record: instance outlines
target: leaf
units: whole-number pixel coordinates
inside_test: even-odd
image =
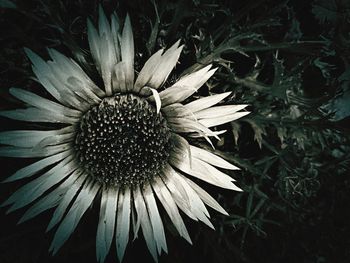
[[[16,4],[9,0],[0,0],[0,8],[16,9],[17,8]]]
[[[329,22],[333,24],[335,24],[337,19],[337,6],[335,0],[316,0],[314,4],[312,6],[312,12],[317,20],[322,24]]]

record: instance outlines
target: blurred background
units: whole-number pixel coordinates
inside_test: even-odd
[[[151,0],[107,1],[87,0],[0,0],[0,110],[20,107],[18,101],[11,97],[8,91],[9,87],[21,87],[48,96],[35,80],[30,64],[22,49],[26,46],[47,59],[47,47],[54,48],[77,61],[97,83],[101,83],[93,66],[89,52],[86,30],[86,20],[88,16],[96,21],[99,2],[109,16],[115,10],[121,19],[129,12],[134,33],[136,53],[136,71],[140,69],[149,56],[160,48],[168,47],[180,38],[185,47],[178,64],[172,75],[170,83],[189,70],[211,63],[220,68],[199,93],[205,95],[231,90],[230,103],[249,104],[250,115],[220,128],[227,129],[222,140],[214,143],[216,152],[242,169],[231,174],[245,192],[237,193],[201,184],[231,215],[227,217],[210,210],[216,232],[200,223],[184,218],[193,241],[192,247],[176,234],[168,218],[164,215],[169,253],[161,256],[159,262],[240,262],[244,263],[277,262],[319,263],[328,262],[350,262],[350,33],[350,0],[175,0],[171,1]],[[47,253],[54,232],[44,233],[52,214],[51,210],[21,225],[16,224],[25,209],[6,215],[6,208],[0,208],[0,263],[96,262],[95,241],[99,209],[95,204],[80,223],[74,234],[54,258]],[[140,233],[139,239],[128,245],[124,262],[153,262]],[[0,181],[34,160],[7,159],[1,159]],[[12,193],[25,181],[0,185],[0,203]],[[27,124],[1,119],[0,130],[15,129]],[[116,262],[115,248],[107,258],[107,262]]]

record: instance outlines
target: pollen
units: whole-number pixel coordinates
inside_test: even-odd
[[[126,95],[117,95],[105,98],[100,104],[87,111],[82,117],[76,134],[75,143],[75,150],[78,158],[86,172],[99,183],[109,186],[125,187],[127,186],[140,185],[158,175],[163,168],[167,161],[171,150],[170,136],[171,134],[165,119],[162,114],[156,112],[156,108],[145,99],[131,94]]]

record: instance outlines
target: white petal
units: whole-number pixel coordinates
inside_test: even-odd
[[[183,105],[180,103],[176,103],[172,104],[162,108],[162,112],[169,118],[171,117],[176,118],[185,117],[192,120],[196,121],[196,118],[194,114]]]
[[[8,211],[9,212],[16,210],[23,207],[36,199],[41,196],[44,192],[48,190],[53,186],[61,181],[68,176],[75,170],[77,169],[76,163],[70,159],[72,158],[67,158],[36,179],[25,185],[19,189],[14,193],[5,201],[4,205],[13,204]]]
[[[73,232],[78,224],[81,218],[86,211],[90,206],[96,196],[100,186],[89,184],[84,186],[78,195],[76,200],[73,204],[66,216],[61,223],[58,228],[55,235],[49,250],[55,255],[59,249],[70,236]]]
[[[186,192],[187,196],[189,196],[189,201],[190,209],[194,216],[207,225],[211,228],[214,229],[214,227],[211,223],[208,218],[209,214],[205,206],[202,201],[197,194],[191,187],[184,179],[183,175],[178,174],[173,180],[178,180],[179,183],[181,183]]]
[[[130,223],[131,205],[131,193],[129,188],[127,188],[123,191],[119,191],[118,206],[117,215],[116,238],[117,253],[119,261],[121,262],[124,255],[125,251],[129,238]]]
[[[225,215],[229,215],[228,214],[213,197],[212,197],[204,190],[195,183],[193,182],[189,179],[184,177],[184,178],[188,184],[192,187],[198,195],[206,204],[214,209],[219,212]]]
[[[177,118],[169,117],[167,120],[170,127],[173,132],[178,133],[196,133],[200,135],[202,137],[212,136],[218,139],[220,138],[212,131],[201,123],[195,120],[189,119],[186,117],[181,117]]]
[[[38,161],[19,170],[9,177],[2,182],[11,182],[17,180],[18,180],[32,176],[39,172],[46,167],[58,162],[70,155],[72,153],[69,151],[65,151],[48,157]]]
[[[233,179],[229,176],[223,173],[209,164],[201,160],[194,157],[189,157],[186,149],[176,149],[171,152],[169,161],[173,166],[187,174],[188,174],[197,178],[205,181],[216,186],[237,191],[241,191],[241,189],[236,186],[232,183]]]
[[[114,92],[116,93],[118,92],[125,93],[126,91],[126,68],[125,62],[119,62],[116,66],[115,64],[114,71],[112,77],[112,87]]]
[[[134,86],[134,90],[135,92],[139,92],[144,86],[146,86],[149,81],[155,72],[157,66],[160,62],[161,58],[161,56],[164,50],[160,49],[148,59],[140,72],[137,78]]]
[[[73,177],[77,177],[77,179],[74,184],[70,185],[70,186],[63,196],[50,221],[46,231],[48,231],[52,229],[63,217],[66,212],[67,209],[74,198],[80,191],[84,183],[86,178],[85,174],[78,170],[71,175]]]
[[[82,98],[89,100],[92,104],[92,102],[96,103],[100,102],[100,98],[105,96],[105,93],[101,89],[97,87],[94,83],[87,75],[84,71],[74,60],[67,57],[54,49],[47,49],[53,61],[56,62],[62,71],[63,75],[62,81],[67,85],[77,94],[81,94]]]
[[[60,185],[55,189],[47,195],[45,196],[28,209],[19,222],[20,223],[24,222],[32,218],[46,210],[47,210],[58,205],[69,188],[73,185],[76,180],[78,175],[75,173],[73,173]]]
[[[134,76],[134,43],[132,29],[129,15],[127,15],[124,24],[121,41],[121,52],[122,60],[125,64],[126,89],[129,91],[133,90]]]
[[[183,48],[183,46],[177,48],[179,44],[180,41],[177,41],[175,44],[162,55],[160,62],[157,66],[151,78],[148,83],[149,86],[153,88],[157,89],[164,84],[168,77],[171,72],[176,65]]]
[[[172,86],[159,93],[163,104],[165,106],[175,103],[182,102],[198,90],[211,76],[215,73],[216,69],[209,70],[211,66],[210,64],[209,66],[190,74],[183,77],[179,80]]]
[[[193,214],[191,211],[189,198],[186,191],[181,183],[177,180],[175,179],[179,176],[178,174],[171,166],[167,164],[163,172],[164,180],[165,185],[166,185],[170,192],[173,198],[177,205],[186,215],[192,219],[197,221],[197,219]]]
[[[233,165],[222,158],[208,151],[198,147],[194,146],[191,145],[190,147],[192,156],[193,156],[201,160],[217,167],[218,167],[231,170],[239,170],[239,168]]]
[[[146,205],[141,192],[139,186],[136,186],[133,192],[135,209],[137,213],[137,221],[136,225],[141,225],[144,238],[146,242],[148,248],[153,258],[157,263],[158,261],[158,256],[156,242],[153,232],[152,227],[150,220],[149,215],[147,211]]]
[[[231,115],[237,112],[238,111],[243,109],[249,105],[226,105],[224,106],[218,106],[209,108],[199,111],[195,113],[196,118],[199,119],[216,118],[228,115]]]
[[[39,157],[44,157],[53,155],[71,149],[71,145],[69,144],[61,144],[63,145],[58,145],[50,146],[42,148],[38,147],[31,148],[17,147],[10,146],[4,147],[0,147],[0,156],[7,157],[27,158],[32,157],[32,158]]]
[[[159,94],[156,89],[151,88],[152,93],[156,103],[156,106],[157,114],[159,114],[161,107],[161,101],[160,99]]]
[[[10,93],[17,98],[28,104],[37,108],[46,110],[57,113],[58,114],[73,117],[80,118],[82,114],[81,112],[73,109],[68,108],[57,103],[51,101],[47,99],[41,97],[31,92],[22,89],[16,88],[10,88]]]
[[[92,56],[95,62],[95,64],[98,70],[101,71],[101,67],[100,50],[100,39],[97,31],[90,19],[87,19],[87,23],[88,37],[89,45]]]
[[[233,92],[225,92],[225,93],[209,96],[198,99],[191,102],[185,105],[184,106],[184,107],[193,112],[196,112],[204,109],[209,108],[214,105],[218,103],[224,99],[232,93]]]
[[[147,184],[143,190],[143,194],[149,215],[151,224],[152,225],[153,233],[156,243],[158,252],[160,255],[162,248],[167,254],[167,247],[164,230],[162,221],[158,211],[157,205],[151,188],[148,184]]]
[[[238,119],[243,117],[249,114],[251,112],[237,112],[237,113],[230,115],[221,116],[217,118],[213,118],[203,119],[199,120],[200,123],[209,128],[215,126],[221,125]]]
[[[157,178],[153,184],[152,185],[155,192],[158,198],[162,204],[180,235],[186,239],[191,245],[193,243],[192,242],[189,235],[185,225],[178,210],[175,202],[169,191],[166,186],[160,178]]]
[[[40,122],[59,123],[63,123],[72,124],[77,123],[79,119],[78,118],[65,116],[65,115],[47,111],[45,110],[34,108],[28,108],[26,109],[20,109],[4,111],[0,111],[0,116],[6,117],[11,119],[24,121],[31,122]]]
[[[41,130],[19,130],[0,132],[0,143],[3,144],[15,146],[20,147],[33,147],[37,145],[42,141],[53,136],[65,134],[65,133],[70,131],[74,131],[74,127],[70,126],[59,130],[39,131]],[[68,135],[72,135],[72,133],[68,133]]]
[[[119,34],[120,29],[119,20],[116,13],[114,12],[111,16],[111,32],[114,43],[115,52],[117,61],[120,61],[121,57],[120,44],[119,40],[120,36],[120,32]]]
[[[104,189],[102,193],[100,209],[100,214],[96,238],[96,254],[98,262],[104,262],[107,255],[110,249],[112,241],[114,236],[115,228],[116,214],[118,195],[118,191],[113,188]]]

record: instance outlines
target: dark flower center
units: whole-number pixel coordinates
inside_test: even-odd
[[[75,147],[77,156],[85,170],[89,174],[97,181],[104,184],[124,187],[138,184],[142,184],[146,181],[161,173],[159,173],[167,161],[171,147],[169,138],[171,134],[164,117],[159,113],[157,114],[155,107],[146,100],[134,95],[129,94],[127,95],[117,95],[105,98],[99,105],[92,108],[83,115],[77,133],[75,141]]]

